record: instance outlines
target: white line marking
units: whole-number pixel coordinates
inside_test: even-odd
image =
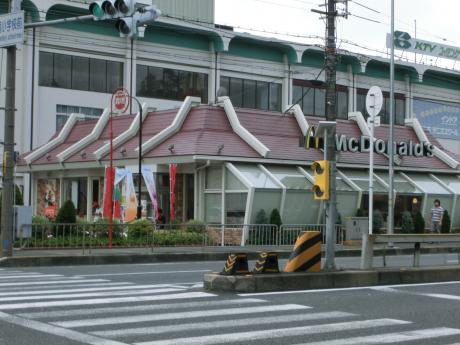
[[[361,290],[372,289],[377,287],[388,288],[408,287],[429,286],[441,285],[460,284],[460,281],[451,281],[449,282],[422,283],[418,284],[398,284],[392,285],[370,286],[360,287],[340,288],[322,289],[302,290],[282,291],[268,292],[252,293],[248,293],[236,294],[239,296],[254,296],[273,295],[288,294],[309,293],[346,291]]]
[[[156,310],[154,311],[165,310],[182,309],[198,307],[210,307],[228,305],[241,305],[255,303],[264,303],[268,301],[259,299],[249,298],[244,299],[224,300],[191,302],[187,302],[160,304],[153,304],[135,306],[117,307],[111,307],[91,309],[91,315],[100,314],[107,314],[111,313],[120,314],[124,312],[134,312]],[[82,309],[63,310],[27,313],[17,314],[20,316],[28,318],[49,318],[88,315],[88,308]]]
[[[447,294],[426,293],[417,293],[417,295],[419,295],[429,297],[444,299],[453,300],[460,300],[460,296]]]
[[[86,279],[88,280],[82,279],[70,279],[68,280],[44,281],[19,282],[1,283],[0,282],[0,287],[9,286],[16,286],[37,285],[46,285],[65,284],[85,283],[92,282],[110,282],[110,280],[104,279]]]
[[[171,325],[125,329],[108,330],[93,332],[91,334],[109,338],[126,337],[126,336],[152,334],[159,334],[171,332],[174,333],[178,332],[224,328],[259,325],[276,324],[286,322],[294,322],[312,320],[317,320],[333,318],[342,318],[354,316],[356,315],[354,314],[344,312],[334,311],[332,312],[328,312],[304,314],[285,315],[279,316],[273,316],[261,318],[254,318],[238,319],[217,321],[193,323],[188,323],[175,325]]]
[[[185,273],[192,273],[209,272],[213,270],[185,270],[183,271],[162,271],[142,272],[137,272],[117,273],[96,274],[93,274],[79,275],[79,277],[83,277],[102,276],[117,276],[134,275],[155,274],[164,274]]]
[[[21,275],[16,275],[6,276],[0,275],[0,279],[18,279],[41,278],[53,278],[57,277],[62,278],[63,276],[64,275],[56,274],[50,274],[46,275],[42,274],[34,274],[30,275],[26,274],[19,274]]]
[[[381,287],[376,287],[372,289],[385,292],[394,293],[406,294],[420,296],[436,298],[452,300],[460,300],[460,296],[448,294],[430,293],[416,292],[404,290],[400,290],[391,288]]]
[[[287,328],[273,329],[245,332],[240,332],[203,336],[160,340],[135,343],[135,345],[203,345],[214,344],[231,343],[247,341],[252,341],[266,339],[279,338],[312,334],[316,334],[334,332],[346,330],[355,330],[359,329],[379,327],[395,325],[409,324],[410,322],[392,319],[373,319],[375,320],[356,321],[327,324],[320,324],[316,325]]]
[[[24,301],[41,300],[68,299],[72,298],[95,297],[113,296],[138,295],[149,295],[157,293],[174,292],[183,291],[183,289],[177,288],[160,288],[156,289],[145,289],[133,291],[134,290],[114,291],[108,291],[87,293],[69,294],[42,295],[26,296],[19,296],[0,298],[0,302]]]
[[[185,289],[185,287],[173,286],[169,284],[140,285],[128,285],[131,283],[121,283],[122,286],[91,287],[77,288],[73,289],[43,290],[22,291],[18,292],[4,292],[0,294],[2,297],[0,301],[3,300],[3,296],[18,296],[37,295],[60,294],[64,293],[85,292],[107,291],[124,290],[129,291],[143,289],[166,288],[166,287],[173,288],[180,288]]]
[[[26,275],[33,275],[42,274],[38,272],[31,272],[13,271],[5,271],[7,272],[2,272],[1,271],[0,276],[19,275],[17,274]]]
[[[75,320],[56,322],[52,323],[62,327],[70,328],[77,327],[120,324],[133,323],[149,321],[177,320],[181,320],[189,318],[197,318],[213,316],[222,316],[248,314],[268,312],[301,310],[309,309],[312,307],[294,304],[288,304],[284,305],[251,307],[223,309],[207,310],[159,314],[153,314],[115,317]]]
[[[440,328],[425,329],[421,330],[398,332],[359,337],[340,339],[325,341],[316,341],[313,343],[296,344],[299,345],[362,345],[385,344],[398,343],[402,342],[434,338],[445,336],[450,336],[460,334],[460,329],[440,327]]]
[[[114,287],[134,288],[135,284],[131,282],[115,282],[111,283],[103,283],[81,284],[73,284],[70,286],[53,286],[49,288],[62,288],[58,290],[43,290],[43,287],[39,287],[39,289],[29,290],[21,290],[20,292],[14,291],[10,288],[0,288],[0,296],[19,295],[48,294],[55,293],[66,292],[74,290],[76,291],[81,288],[81,290],[87,289],[100,288],[102,289]]]
[[[82,333],[72,330],[63,329],[58,327],[32,320],[23,319],[19,317],[0,312],[0,320],[27,328],[50,334],[72,340],[92,345],[128,345],[121,342],[110,340],[100,338],[95,336]]]
[[[458,263],[459,262],[457,258],[456,260],[447,260],[447,263]]]
[[[120,297],[114,298],[86,299],[79,300],[57,301],[35,302],[11,304],[0,304],[0,310],[22,309],[35,308],[58,307],[67,306],[89,305],[118,303],[141,302],[148,301],[181,299],[211,297],[216,295],[202,292],[187,292],[189,293],[169,294],[165,295],[145,296]]]

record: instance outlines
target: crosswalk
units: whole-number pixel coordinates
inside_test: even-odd
[[[291,303],[277,303],[255,296],[246,297],[230,295],[219,295],[202,291],[199,283],[143,284],[115,281],[103,278],[22,272],[18,270],[0,269],[0,322],[9,323],[67,339],[93,345],[175,345],[254,344],[330,345],[365,345],[399,343],[418,344],[435,339],[437,344],[445,338],[445,344],[453,344],[452,339],[460,339],[460,328],[440,327],[424,328],[411,321],[391,318],[366,318],[361,315],[341,310],[317,310],[313,306]]]

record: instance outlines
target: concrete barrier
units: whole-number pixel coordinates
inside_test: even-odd
[[[388,285],[440,282],[455,281],[460,280],[460,266],[454,266],[443,267],[387,269],[363,270],[353,270],[330,272],[308,273],[294,273],[264,274],[240,276],[222,276],[217,273],[204,274],[204,289],[211,291],[221,291],[245,293],[258,292],[284,291],[301,290],[358,287]]]

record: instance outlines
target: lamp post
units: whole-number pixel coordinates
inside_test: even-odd
[[[139,138],[138,166],[138,198],[137,215],[137,219],[141,219],[142,210],[141,199],[141,192],[142,170],[142,133],[143,117],[143,113],[142,106],[139,100],[134,96],[130,96],[130,98],[136,102],[138,106],[139,112],[139,133],[138,140]]]

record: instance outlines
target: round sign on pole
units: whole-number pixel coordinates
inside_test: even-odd
[[[373,117],[377,116],[380,112],[382,108],[383,104],[383,95],[381,89],[377,86],[372,86],[369,90],[366,96],[366,109],[368,113],[371,117]]]
[[[115,90],[113,94],[112,95],[112,105],[113,111],[114,111],[120,114],[124,113],[127,109],[128,109],[130,100],[130,96],[128,92],[125,88],[120,88],[116,90]]]

